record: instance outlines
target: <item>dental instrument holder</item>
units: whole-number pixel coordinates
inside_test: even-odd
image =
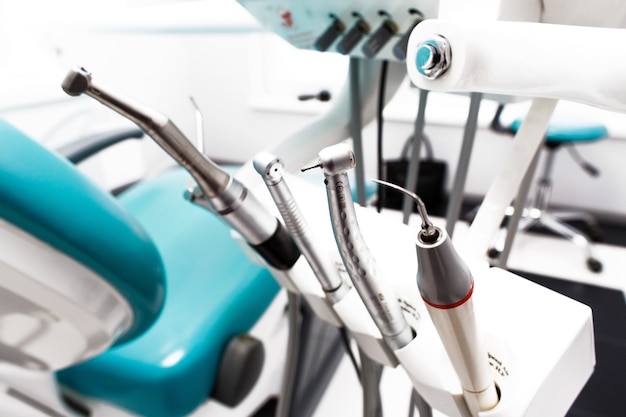
[[[307,222],[288,186],[284,174],[282,162],[272,154],[264,151],[254,158],[254,167],[262,177],[275,203],[285,222],[286,226],[317,277],[326,297],[322,300],[319,296],[319,292],[312,292],[303,286],[298,289],[305,297],[310,304],[314,304],[319,311],[323,308],[318,304],[322,302],[331,309],[337,321],[335,325],[349,328],[353,337],[361,349],[371,358],[384,365],[395,367],[398,362],[383,340],[373,321],[365,319],[370,317],[365,306],[353,286],[349,285],[349,279],[344,279],[332,261],[333,257],[330,253],[320,253],[319,248],[324,247],[314,234]],[[322,318],[330,322],[325,314]]]
[[[330,303],[334,304],[342,299],[350,289],[349,285],[343,280],[338,271],[337,267],[332,261],[332,256],[318,252],[321,246],[305,219],[284,178],[284,166],[278,157],[266,152],[256,154],[253,164],[256,170],[263,179],[285,223],[286,227],[297,245],[309,263]]]
[[[285,223],[287,229],[309,265],[310,271],[302,265],[297,268],[301,271],[290,280],[284,279],[280,280],[282,276],[277,270],[276,274],[282,285],[290,291],[303,295],[313,310],[320,318],[336,327],[342,327],[343,323],[334,310],[332,305],[344,298],[350,290],[349,285],[341,276],[330,255],[318,253],[320,246],[305,220],[283,176],[284,172],[284,167],[281,161],[274,155],[266,152],[261,152],[254,158],[253,166],[262,178],[277,208]],[[320,286],[314,285],[314,281],[318,281]]]
[[[593,371],[595,359],[591,310],[586,306],[499,268],[489,268],[486,262],[471,259],[467,264],[475,281],[471,297],[475,302],[475,313],[484,337],[485,354],[491,379],[499,388],[497,405],[484,412],[468,406],[462,384],[424,302],[414,285],[394,280],[394,288],[400,296],[403,313],[416,335],[405,346],[393,349],[393,354],[408,375],[416,391],[434,408],[451,417],[521,417],[564,416]],[[411,268],[410,256],[415,260],[415,253],[407,253],[407,247],[415,247],[415,234],[402,224],[402,230],[376,213],[362,209],[360,218],[364,220],[363,227],[370,235],[394,237],[371,253],[382,259],[389,257],[394,259],[392,271],[401,275]],[[333,179],[333,172],[348,169],[352,161],[342,168],[333,157],[320,152],[320,165],[331,174],[327,179]],[[336,178],[337,182],[328,180],[327,193],[344,189],[348,184],[345,178]],[[422,237],[426,245],[447,245],[443,230],[439,230],[440,234],[432,243]],[[466,278],[470,276],[466,268],[460,268],[459,275]],[[328,200],[342,205],[341,198],[332,197]],[[342,202],[348,204],[355,206],[350,199]],[[422,229],[433,227],[424,222]]]
[[[86,94],[136,123],[182,166],[190,173],[198,185],[185,192],[185,197],[194,203],[214,213],[233,229],[233,237],[252,260],[269,269],[276,280],[285,288],[290,291],[303,294],[318,317],[335,326],[339,326],[341,322],[325,301],[324,295],[315,285],[315,280],[309,266],[285,228],[245,186],[216,165],[207,157],[198,151],[177,127],[165,116],[151,109],[144,107],[94,84],[90,73],[81,68],[73,68],[63,82],[63,89],[70,95]]]
[[[355,166],[356,162],[353,152],[347,144],[342,143],[322,149],[319,154],[319,166],[323,169],[333,232],[343,261],[354,286],[382,337],[381,341],[371,338],[371,332],[355,332],[354,336],[369,356],[371,342],[375,340],[378,352],[373,352],[372,358],[384,364],[392,363],[395,367],[396,361],[391,351],[407,345],[413,338],[413,332],[404,315],[396,294],[381,280],[376,263],[367,246],[360,232],[354,208],[347,171]]]
[[[207,157],[198,151],[179,129],[164,115],[111,92],[94,83],[91,74],[83,68],[75,67],[68,74],[62,84],[63,90],[71,96],[77,96],[84,93],[137,124],[161,147],[192,175],[199,188],[186,195],[190,200],[216,214],[226,223],[242,235],[247,242],[269,265],[279,270],[290,270],[300,258],[300,252],[282,224],[273,216],[264,207],[245,186],[215,164]]]
[[[443,230],[433,225],[429,218],[424,204],[420,197],[414,193],[386,181],[374,180],[378,183],[390,187],[407,195],[415,201],[422,221],[421,228],[417,234],[416,247],[418,262],[417,282],[420,293],[463,388],[464,397],[470,411],[474,415],[480,411],[492,409],[498,402],[498,396],[494,382],[489,370],[487,353],[482,336],[478,329],[473,304],[474,279],[468,267],[458,254],[454,247],[448,234]]]

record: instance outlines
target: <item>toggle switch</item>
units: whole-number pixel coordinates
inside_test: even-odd
[[[393,46],[392,51],[393,54],[396,59],[403,61],[406,59],[408,43],[411,34],[413,30],[417,25],[423,21],[423,18],[420,17],[419,19],[415,21],[413,25],[405,32],[397,43]]]
[[[343,23],[337,18],[333,18],[333,21],[329,27],[315,40],[314,45],[314,49],[323,52],[327,50],[338,38],[344,31],[345,27]]]
[[[368,58],[372,58],[377,55],[384,46],[392,37],[397,31],[397,26],[390,20],[385,20],[385,22],[371,35],[363,46],[362,49],[363,54]]]
[[[337,46],[337,51],[342,54],[346,55],[350,53],[354,48],[362,39],[369,30],[369,26],[367,24],[363,19],[359,18],[350,30],[346,33]]]

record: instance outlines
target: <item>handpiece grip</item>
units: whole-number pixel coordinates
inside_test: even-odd
[[[300,254],[299,250],[282,225],[254,196],[248,189],[198,150],[180,130],[163,114],[110,91],[94,83],[91,74],[82,67],[74,67],[67,75],[62,84],[63,91],[72,96],[77,96],[84,93],[137,124],[162,148],[190,173],[203,193],[191,194],[192,200],[220,216],[222,220],[242,235],[247,242],[271,265],[285,271],[295,264]]]
[[[435,226],[436,233],[427,236],[423,230],[418,233],[416,245],[418,264],[418,286],[429,313],[462,386],[465,400],[472,415],[476,415],[481,411],[489,410],[496,406],[499,400],[488,362],[487,350],[480,333],[474,310],[473,299],[474,282],[470,269],[456,251],[448,235]]]
[[[413,338],[413,333],[405,318],[395,295],[384,283],[378,274],[377,265],[363,238],[357,221],[347,173],[344,168],[354,166],[354,156],[348,146],[343,143],[326,148],[319,154],[321,166],[324,170],[327,193],[332,224],[335,237],[341,256],[349,275],[363,302],[386,342],[395,350],[406,346]]]
[[[159,112],[135,102],[131,99],[124,97],[98,85],[92,80],[91,73],[80,67],[73,67],[62,82],[63,91],[72,96],[77,96],[84,93],[137,124],[161,147],[192,175],[207,197],[213,197],[219,195],[227,186],[231,179],[229,174],[220,168],[204,155],[200,153],[178,128],[168,117]]]
[[[321,246],[299,207],[283,175],[284,166],[278,157],[266,152],[261,152],[254,157],[254,167],[263,179],[285,223],[287,229],[314,272],[327,296],[332,303],[340,301],[349,289],[344,283],[338,271],[331,258],[325,253],[318,252]]]

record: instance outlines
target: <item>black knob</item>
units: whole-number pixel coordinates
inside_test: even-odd
[[[342,54],[346,55],[350,53],[354,48],[362,39],[367,32],[368,28],[367,24],[360,18],[347,33],[346,33],[337,46],[337,51]]]
[[[372,58],[379,53],[384,46],[392,37],[395,33],[397,29],[395,24],[391,20],[386,20],[368,39],[363,46],[362,51],[364,55],[368,58]]]
[[[331,24],[324,32],[314,43],[314,48],[317,50],[322,52],[325,51],[332,45],[345,29],[345,28],[341,21],[335,18]]]
[[[410,29],[405,32],[397,43],[392,47],[392,52],[395,58],[403,62],[406,58],[408,44],[409,38],[413,30],[423,19],[419,18],[410,28]]]
[[[331,97],[331,93],[329,91],[325,90],[321,90],[319,93],[315,94],[303,94],[298,96],[298,100],[303,101],[314,99],[316,99],[323,102],[330,101]]]

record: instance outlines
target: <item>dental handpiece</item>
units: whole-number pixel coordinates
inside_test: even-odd
[[[325,148],[319,152],[319,166],[323,168],[333,230],[340,253],[349,275],[363,302],[386,343],[394,350],[404,347],[413,340],[413,332],[405,318],[396,296],[383,280],[378,271],[377,265],[362,236],[357,220],[350,188],[347,172],[355,166],[355,157],[350,147],[345,142]]]
[[[83,68],[75,67],[67,74],[62,84],[63,90],[71,96],[78,96],[84,93],[137,124],[142,129],[177,162],[188,171],[197,183],[201,193],[193,193],[191,197],[193,201],[215,213],[227,224],[240,233],[247,242],[251,246],[272,266],[280,270],[288,270],[294,265],[300,256],[300,252],[284,227],[254,196],[246,187],[200,152],[166,116],[120,95],[114,93],[93,82],[91,74]]]
[[[396,185],[376,180],[381,184],[393,188],[410,196],[416,201],[422,221],[421,228],[417,235],[416,246],[418,262],[418,272],[417,281],[420,293],[460,381],[468,408],[473,416],[496,406],[499,400],[496,388],[488,364],[488,355],[477,327],[472,298],[474,286],[474,280],[469,268],[456,251],[447,233],[430,222],[423,203],[417,195]]]
[[[422,229],[417,236],[416,246],[418,261],[418,285],[423,299],[461,383],[468,407],[474,416],[480,411],[489,410],[496,406],[499,400],[494,381],[489,368],[487,351],[478,330],[474,312],[473,299],[474,280],[469,268],[457,253],[447,233],[439,228],[435,228],[435,233],[428,235]]]
[[[256,170],[262,177],[285,223],[286,227],[318,279],[329,301],[333,304],[339,301],[346,295],[350,288],[342,279],[332,259],[325,253],[320,252],[321,245],[318,241],[313,231],[305,219],[283,175],[285,167],[278,157],[268,152],[261,152],[255,156],[253,164]]]

